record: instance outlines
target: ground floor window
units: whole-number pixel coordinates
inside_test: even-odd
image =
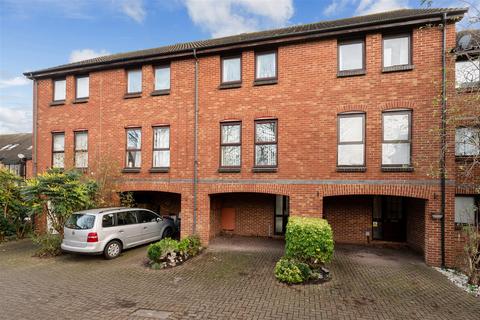
[[[473,225],[478,224],[479,220],[478,210],[479,204],[479,198],[474,196],[455,196],[455,224],[460,225]]]

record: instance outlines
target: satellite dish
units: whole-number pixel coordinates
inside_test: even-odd
[[[458,45],[461,49],[466,50],[470,48],[470,44],[472,36],[471,34],[466,34],[461,37],[458,42]]]
[[[17,156],[19,157],[17,158],[24,159],[25,157],[25,155],[21,153],[20,152]]]

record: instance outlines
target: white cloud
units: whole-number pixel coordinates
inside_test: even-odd
[[[139,23],[143,22],[146,16],[146,12],[144,8],[143,0],[120,0],[121,11],[134,20]]]
[[[0,106],[0,134],[28,132],[32,132],[32,112],[29,110],[17,109],[9,108]]]
[[[0,79],[0,89],[7,88],[7,87],[20,86],[26,85],[30,83],[30,81],[26,78],[22,76],[15,76],[17,77],[2,79]]]
[[[357,1],[355,0],[334,0],[324,9],[323,13],[328,16],[334,15],[334,14],[338,13],[343,10],[346,9],[347,5],[353,4]]]
[[[361,0],[356,10],[356,13],[361,14],[369,14],[400,9],[404,8],[408,8],[408,0]]]
[[[218,37],[254,31],[264,27],[273,27],[284,26],[293,15],[294,11],[292,0],[183,0],[192,21],[208,32],[214,37]]]
[[[97,51],[90,49],[86,48],[88,49],[83,49],[73,50],[70,55],[69,60],[69,62],[76,62],[95,58],[101,56],[109,55],[110,53],[104,49]]]

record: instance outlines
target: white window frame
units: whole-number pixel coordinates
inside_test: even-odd
[[[338,132],[337,137],[337,167],[341,168],[344,167],[364,167],[366,162],[366,158],[365,129],[365,123],[366,118],[365,113],[361,112],[353,112],[349,113],[344,113],[338,114],[337,119],[337,128]],[[362,141],[341,141],[341,119],[348,118],[356,118],[359,117],[362,119]],[[361,164],[340,164],[340,147],[343,145],[363,145],[363,158]]]

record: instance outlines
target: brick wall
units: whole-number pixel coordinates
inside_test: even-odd
[[[406,215],[406,229],[407,237],[406,237],[408,245],[417,252],[424,253],[425,243],[425,204],[424,200],[418,199],[413,199],[405,198],[404,202],[404,206]]]

